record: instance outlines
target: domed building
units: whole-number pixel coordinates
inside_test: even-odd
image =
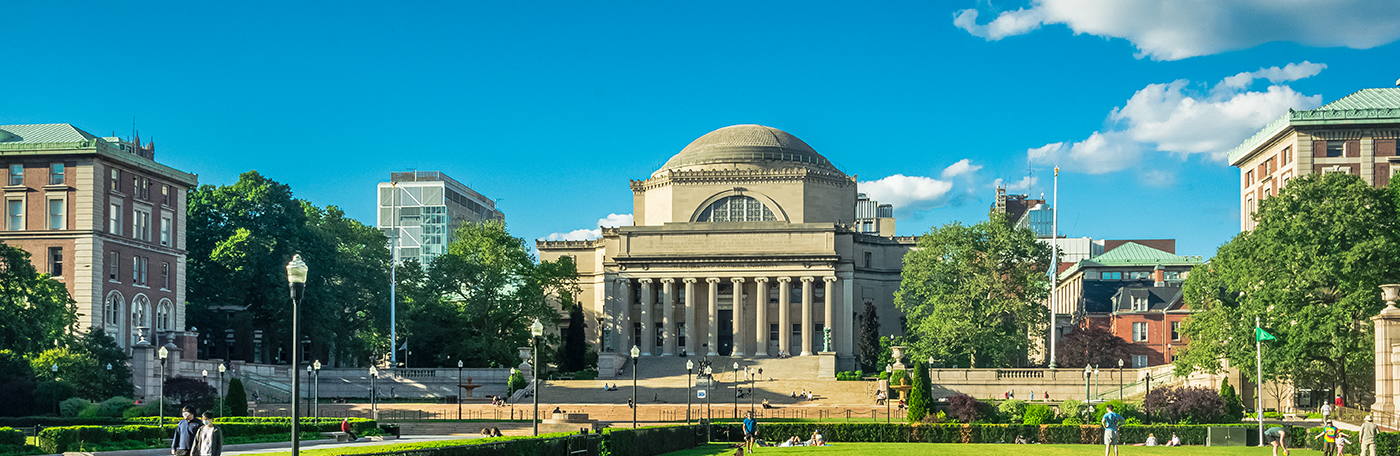
[[[691,142],[645,180],[632,180],[634,226],[603,229],[601,239],[582,241],[536,241],[542,261],[570,255],[578,265],[582,292],[578,298],[586,314],[591,340],[601,348],[600,373],[606,378],[615,372],[635,344],[645,356],[725,356],[744,357],[821,356],[821,376],[830,377],[838,370],[853,370],[857,319],[866,302],[874,304],[882,321],[881,335],[900,332],[892,297],[899,284],[902,256],[914,245],[914,238],[858,233],[853,224],[857,219],[857,182],[799,138],[781,130],[759,125],[736,125],[715,130]]]

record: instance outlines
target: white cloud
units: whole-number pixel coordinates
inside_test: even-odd
[[[1155,187],[1162,188],[1167,188],[1174,184],[1176,176],[1172,172],[1160,170],[1151,170],[1142,174],[1141,180],[1144,184]]]
[[[1321,105],[1321,95],[1304,95],[1285,85],[1272,85],[1263,91],[1246,91],[1255,80],[1290,81],[1316,75],[1326,65],[1305,62],[1234,75],[1223,80],[1203,94],[1189,90],[1192,85],[1187,79],[1164,84],[1151,84],[1136,92],[1123,106],[1114,108],[1108,117],[1108,128],[1092,133],[1087,139],[1070,144],[1060,142],[1029,149],[1028,154],[1032,161],[1062,166],[1065,170],[1094,174],[1113,172],[1137,165],[1146,152],[1155,151],[1182,155],[1207,154],[1211,159],[1223,160],[1228,151],[1289,109],[1311,109]],[[1158,177],[1157,182],[1171,182]]]
[[[598,228],[592,229],[579,229],[568,232],[558,232],[550,234],[543,239],[547,240],[590,240],[602,237],[601,228],[608,227],[631,226],[633,223],[633,214],[617,214],[613,213],[603,218],[598,220]]]
[[[1030,190],[1034,185],[1038,184],[1038,178],[1031,176],[1026,176],[1015,182],[1008,183],[1003,179],[999,178],[994,180],[992,187],[995,188],[1004,187],[1009,193],[1024,193]]]
[[[970,163],[970,159],[963,159],[944,169],[941,174],[942,179],[950,179],[957,176],[978,171],[982,168],[982,165],[974,165]]]
[[[954,13],[953,25],[990,41],[1033,32],[1043,25],[1064,24],[1075,33],[1129,40],[1138,50],[1138,57],[1149,57],[1155,60],[1174,60],[1251,48],[1268,42],[1283,41],[1315,47],[1344,47],[1366,49],[1390,43],[1400,38],[1400,9],[1390,0],[1031,0],[1028,7],[1000,13],[986,25],[977,24],[978,10],[966,9]]]
[[[914,212],[923,211],[946,205],[953,187],[953,182],[921,176],[906,176],[902,174],[897,174],[878,180],[858,183],[858,188],[872,199],[884,204],[892,204],[897,214],[902,216]]]

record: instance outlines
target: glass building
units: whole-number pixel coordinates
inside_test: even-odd
[[[503,213],[495,208],[495,202],[438,171],[413,171],[409,172],[391,172],[390,182],[380,182],[377,187],[378,206],[377,227],[390,236],[398,261],[405,261],[416,258],[425,266],[439,255],[446,253],[447,247],[453,240],[453,233],[465,223],[504,219]]]

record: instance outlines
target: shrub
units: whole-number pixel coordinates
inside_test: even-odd
[[[1070,399],[1061,403],[1059,407],[1059,416],[1066,420],[1070,418],[1076,418],[1078,423],[1083,423],[1085,404],[1079,401]],[[1070,424],[1068,421],[1064,424]]]
[[[237,378],[234,378],[229,381],[228,388],[225,399],[228,410],[228,416],[232,416],[239,417],[248,415],[247,398],[245,390],[241,380]]]
[[[904,384],[908,381],[908,373],[904,370],[896,369],[890,376],[889,381],[889,385],[896,386]]]
[[[1224,403],[1224,413],[1222,419],[1223,422],[1231,423],[1241,421],[1244,416],[1244,407],[1240,398],[1227,379],[1222,380],[1220,391],[1220,396]]]
[[[928,415],[932,406],[931,399],[931,381],[929,370],[923,367],[916,367],[914,379],[909,396],[907,416],[908,421],[913,422],[918,422]]]
[[[98,416],[107,417],[122,417],[124,411],[136,405],[133,399],[122,397],[112,397],[98,404]]]
[[[58,381],[43,381],[38,384],[33,392],[36,404],[39,410],[44,413],[56,412],[57,404],[65,400],[76,396],[76,390],[73,386],[66,382]]]
[[[1040,404],[1033,404],[1025,408],[1023,419],[1023,424],[1028,425],[1033,425],[1050,424],[1054,418],[1054,411],[1048,405]]]
[[[1115,412],[1121,415],[1126,419],[1135,419],[1140,422],[1145,416],[1133,405],[1120,400],[1113,400],[1097,404],[1094,409],[1091,423],[1101,423],[1103,415],[1107,412],[1107,407],[1112,406]]]
[[[66,417],[77,417],[86,409],[92,405],[92,402],[86,399],[76,397],[63,400],[59,405],[60,415]]]
[[[217,389],[200,379],[188,377],[176,377],[165,380],[165,395],[173,405],[178,407],[191,406],[200,411],[206,411],[212,409],[217,397]]]
[[[843,371],[837,373],[836,378],[839,381],[857,381],[861,380],[864,375],[863,371],[856,370],[858,371]]]
[[[1076,416],[1071,416],[1064,419],[1062,422],[1063,425],[1083,425],[1084,421],[1080,417]]]
[[[515,372],[509,377],[508,382],[509,391],[507,396],[514,396],[515,392],[526,387],[528,385],[521,372]]]
[[[972,423],[982,419],[990,414],[991,407],[966,394],[960,394],[949,397],[948,403],[949,413],[959,421],[965,423]]]
[[[1003,401],[997,406],[998,412],[1010,423],[1020,423],[1022,420],[1027,408],[1025,401],[1013,399]]]
[[[25,445],[25,436],[23,432],[9,427],[0,427],[0,445]]]
[[[1145,406],[1149,408],[1153,419],[1176,424],[1196,424],[1221,423],[1225,410],[1224,401],[1217,391],[1204,387],[1167,387],[1155,389],[1145,397]]]

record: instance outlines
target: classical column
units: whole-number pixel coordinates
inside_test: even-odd
[[[620,278],[616,280],[618,299],[617,319],[618,331],[616,340],[618,341],[616,352],[623,354],[628,353],[632,345],[631,339],[633,334],[632,327],[630,320],[631,296],[630,285],[630,279]]]
[[[769,279],[766,277],[758,277],[754,279],[757,284],[757,290],[755,302],[756,308],[756,322],[755,326],[757,342],[757,346],[754,352],[754,356],[768,356],[768,350],[769,338],[767,309],[769,292],[768,291],[768,283]]]
[[[858,311],[854,304],[853,272],[839,272],[838,276],[840,283],[839,291],[841,295],[841,300],[836,312],[836,318],[841,329],[834,338],[837,342],[837,348],[838,356],[849,358],[854,356],[854,334],[856,334],[855,320],[849,317]]]
[[[663,341],[662,356],[673,356],[676,348],[676,330],[674,314],[674,306],[675,302],[674,293],[674,279],[670,278],[665,278],[661,280],[663,291]]]
[[[790,277],[781,277],[777,278],[779,289],[779,355],[791,356],[791,335],[792,333],[790,311],[790,291],[791,293]]]
[[[834,352],[835,348],[836,326],[834,320],[833,304],[834,284],[837,278],[833,276],[823,277],[824,285],[824,316],[823,325],[832,333],[831,342],[828,347],[825,335],[822,333],[822,340],[820,346],[820,350],[824,352]]]
[[[802,345],[800,356],[808,356],[812,355],[812,328],[814,324],[812,312],[812,282],[816,279],[813,277],[801,277],[802,287],[802,311],[801,338]]]
[[[732,303],[733,329],[733,348],[731,356],[745,356],[743,348],[744,340],[742,336],[743,320],[744,288],[745,278],[730,278],[733,284]]]
[[[694,278],[685,278],[683,281],[685,285],[685,300],[684,305],[686,318],[685,327],[686,344],[685,349],[686,356],[690,356],[696,353],[696,335],[695,328],[697,323],[700,319],[698,309],[695,304],[694,296],[695,290],[694,284],[698,281]]]
[[[707,278],[709,311],[707,321],[707,342],[708,346],[707,350],[707,356],[717,356],[716,350],[717,342],[718,300],[717,302],[718,290],[718,284],[721,280],[717,278]]]
[[[640,348],[643,356],[652,356],[654,351],[655,333],[653,318],[651,314],[654,307],[654,299],[651,286],[653,279],[647,278],[643,278],[638,280],[641,284],[641,308],[640,312],[641,326],[641,339],[637,344]]]

